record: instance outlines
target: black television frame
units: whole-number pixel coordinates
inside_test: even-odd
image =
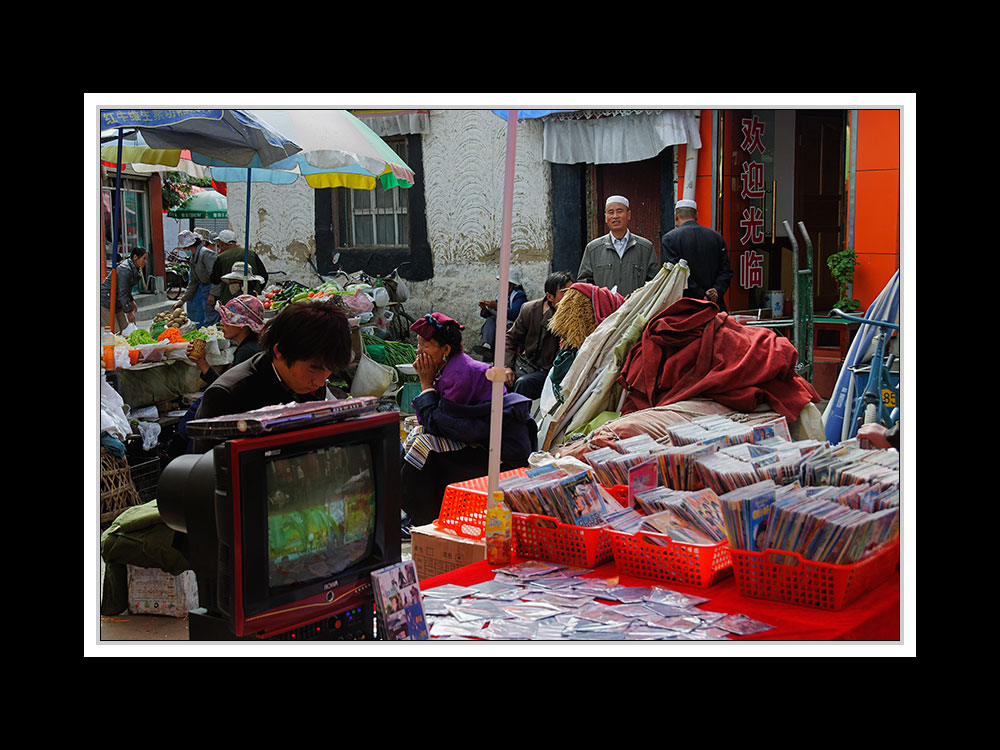
[[[189,533],[192,558],[203,561],[211,554],[218,565],[193,565],[199,580],[199,596],[204,589],[214,601],[199,601],[204,611],[197,610],[189,614],[189,639],[194,640],[256,639],[363,639],[374,636],[374,602],[370,573],[401,560],[400,527],[400,458],[398,413],[389,411],[287,432],[227,440],[199,459],[212,458],[211,471],[200,459],[190,474],[190,493],[183,523],[167,523]],[[264,480],[264,465],[279,454],[297,455],[319,449],[365,443],[371,447],[376,513],[373,553],[333,577],[272,589],[265,582],[247,581],[248,570],[267,575],[267,536],[260,537],[261,519],[266,530],[267,501]],[[214,478],[214,529],[208,529],[203,483],[207,474]],[[176,508],[167,514],[175,518]]]

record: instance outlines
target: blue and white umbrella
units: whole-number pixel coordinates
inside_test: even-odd
[[[298,153],[301,147],[250,112],[243,110],[217,109],[101,109],[100,114],[101,139],[117,140],[117,148],[113,155],[102,153],[102,159],[114,162],[116,167],[113,214],[112,288],[115,282],[119,243],[119,215],[122,162],[137,161],[176,166],[183,150],[189,151],[191,161],[196,164],[226,163],[247,168],[268,166]],[[149,150],[139,158],[125,159],[124,144],[126,132],[139,132]],[[111,317],[113,321],[115,293],[111,291]]]

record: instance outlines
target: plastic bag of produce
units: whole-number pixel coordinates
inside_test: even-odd
[[[341,300],[351,313],[357,314],[370,313],[375,309],[371,298],[361,290],[357,290],[353,295],[342,295]]]
[[[379,397],[383,396],[398,377],[395,369],[378,363],[366,354],[362,354],[360,361],[351,384],[351,397],[370,396]]]

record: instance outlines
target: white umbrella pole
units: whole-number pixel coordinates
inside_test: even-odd
[[[506,167],[503,203],[502,232],[499,267],[497,317],[494,347],[494,364],[491,370],[492,387],[490,445],[488,479],[488,503],[492,504],[493,493],[498,489],[501,446],[501,438],[506,336],[507,311],[512,215],[512,203],[517,121],[517,110],[509,110],[507,116]]]

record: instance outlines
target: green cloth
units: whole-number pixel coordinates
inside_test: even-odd
[[[561,383],[574,361],[578,351],[576,348],[567,347],[559,351],[555,358],[550,373],[550,377],[553,387],[553,391],[557,398],[562,401],[561,391],[560,389]]]
[[[178,575],[191,568],[186,558],[173,547],[174,531],[163,522],[158,511],[157,500],[131,507],[122,512],[101,535],[101,556],[105,563],[105,571],[100,611],[102,615],[117,615],[128,608],[127,564],[148,568],[158,568],[172,575]]]

